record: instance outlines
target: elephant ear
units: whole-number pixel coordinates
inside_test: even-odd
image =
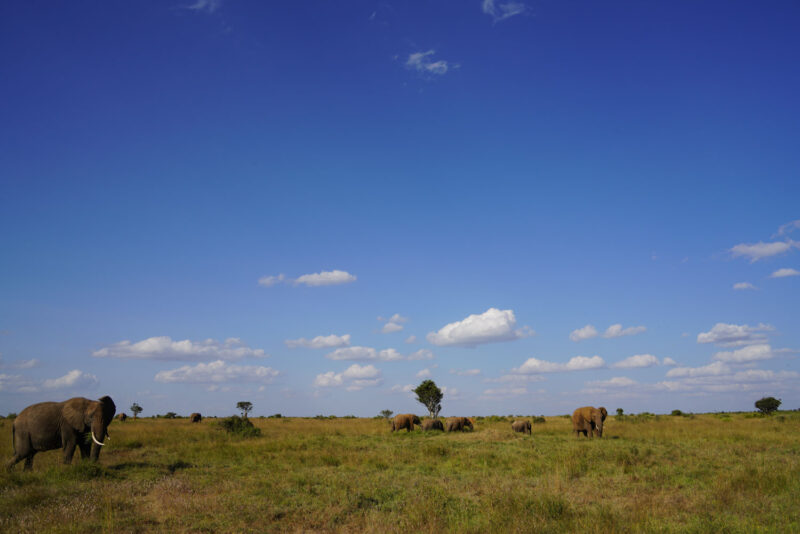
[[[91,401],[81,397],[77,397],[68,400],[63,403],[62,413],[62,417],[73,429],[80,430],[85,428],[90,417],[87,419]]]
[[[116,412],[116,407],[112,399],[108,396],[104,396],[97,401],[100,403],[103,414],[103,421],[107,427],[113,419]]]
[[[606,418],[608,414],[606,408],[601,406],[600,408],[599,406],[599,410],[601,413],[601,419],[604,421]]]

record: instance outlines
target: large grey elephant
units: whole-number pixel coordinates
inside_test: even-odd
[[[190,421],[193,423],[199,423],[202,419],[202,417],[200,413],[195,413],[190,414]]]
[[[422,431],[438,430],[443,431],[444,429],[444,425],[440,419],[427,419],[422,422]]]
[[[531,434],[532,425],[529,420],[515,420],[511,425],[514,432],[519,432],[524,433]]]
[[[586,406],[575,410],[572,417],[573,427],[573,431],[576,432],[576,437],[580,437],[580,433],[590,438],[595,436],[602,437],[604,420],[607,418],[607,410],[603,407],[597,408],[590,406]]]
[[[408,431],[414,430],[414,425],[422,425],[419,417],[413,414],[397,414],[394,418],[391,424],[392,432],[400,430],[404,428]]]
[[[105,445],[104,441],[108,434],[107,430],[117,410],[113,401],[108,395],[97,400],[78,397],[61,402],[45,402],[32,405],[24,409],[17,417],[12,426],[12,439],[15,454],[7,466],[9,470],[18,462],[25,459],[24,470],[31,470],[33,458],[37,452],[61,448],[63,452],[63,460],[65,464],[71,463],[75,448],[79,447],[83,459],[89,458],[94,461],[98,459],[101,447]]]
[[[468,427],[473,430],[474,428],[472,419],[465,417],[452,417],[447,419],[445,427],[447,432],[458,431],[464,431]]]

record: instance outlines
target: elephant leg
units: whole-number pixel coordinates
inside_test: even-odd
[[[26,457],[25,456],[25,461],[23,470],[26,471],[32,471],[33,457],[35,453],[33,453]]]
[[[88,459],[90,456],[91,448],[91,444],[84,443],[80,443],[79,446],[80,451],[82,460],[83,459]]]
[[[63,451],[63,463],[68,465],[71,464],[75,449],[76,445],[74,441],[72,442],[68,442],[64,444]]]
[[[15,465],[25,457],[17,454],[15,454],[12,459],[8,462],[6,467],[8,471],[11,471]]]

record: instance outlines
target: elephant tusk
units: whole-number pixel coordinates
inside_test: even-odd
[[[100,446],[104,446],[105,444],[97,440],[93,432],[93,430],[91,433],[93,441]]]

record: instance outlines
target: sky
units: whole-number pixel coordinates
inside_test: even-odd
[[[781,398],[785,409],[800,409],[800,32],[800,5],[792,2],[561,2],[488,0],[405,2],[265,2],[237,0],[34,2],[0,2],[0,413],[16,412],[37,401],[110,395],[121,412],[137,401],[145,416],[174,412],[229,416],[239,400],[253,402],[253,414],[374,416],[380,411],[426,413],[410,391],[428,377],[444,390],[442,415],[564,414],[584,405],[653,413],[750,410],[763,395]]]

